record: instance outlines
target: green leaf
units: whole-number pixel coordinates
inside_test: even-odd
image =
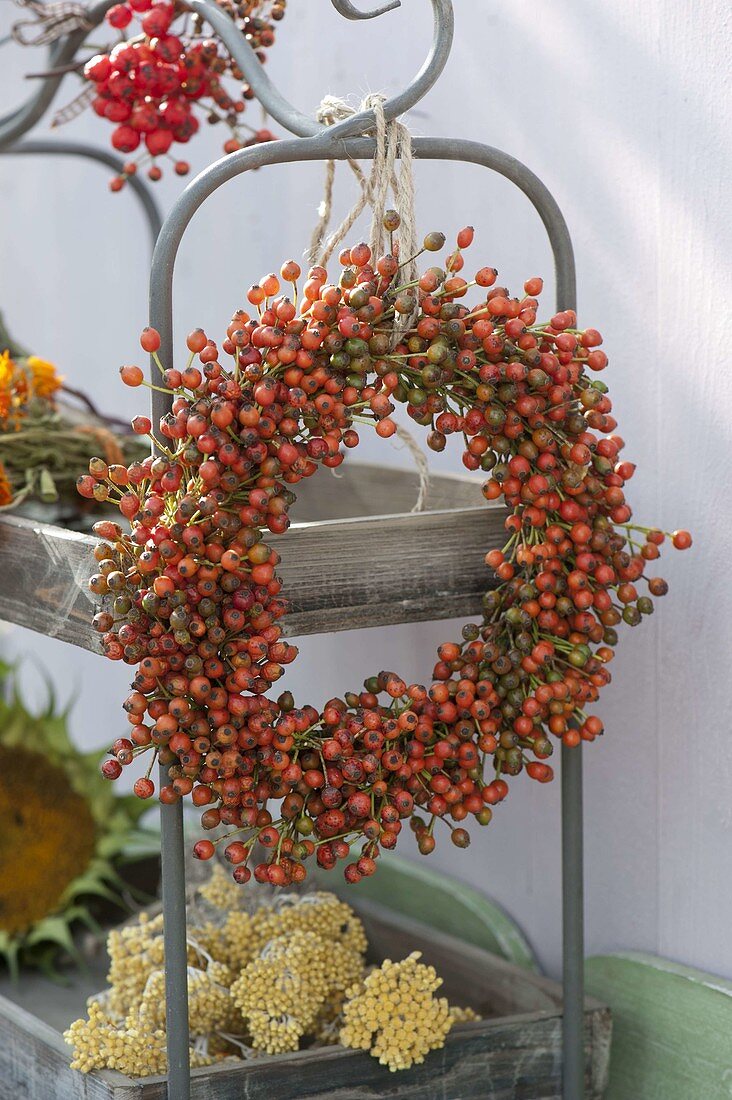
[[[126,863],[159,856],[161,848],[161,839],[159,830],[142,828],[137,828],[130,833],[125,842],[122,852],[122,859]]]
[[[151,805],[150,801],[140,798],[133,794],[116,796],[116,801],[121,804],[127,816],[131,821],[136,823],[147,812],[151,809]]]
[[[3,957],[8,967],[12,983],[17,983],[19,976],[19,965],[20,941],[12,938],[5,932],[0,932],[0,957]]]
[[[63,917],[59,916],[45,918],[37,923],[30,931],[25,938],[25,946],[31,948],[38,944],[50,942],[68,952],[75,960],[80,961],[80,956],[71,934],[69,926],[69,922],[77,916],[81,908],[75,907],[66,911]]]
[[[40,469],[39,486],[39,495],[41,500],[45,503],[53,503],[58,500],[59,496],[55,483],[49,471],[44,467]]]

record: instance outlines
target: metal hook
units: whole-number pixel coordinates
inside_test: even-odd
[[[12,146],[0,148],[0,156],[9,155],[19,156],[26,155],[53,155],[81,157],[94,161],[111,169],[119,175],[123,172],[124,160],[112,153],[81,142],[57,140],[36,140],[24,141]],[[136,174],[128,179],[128,187],[139,201],[150,235],[153,248],[162,226],[162,215],[155,198],[142,179]]]
[[[401,0],[393,0],[379,8],[369,12],[361,12],[348,0],[331,0],[332,5],[341,15],[350,20],[365,20],[374,18],[401,6]]]
[[[186,6],[206,20],[228,48],[245,77],[255,96],[270,116],[292,133],[301,137],[313,136],[325,129],[321,123],[293,107],[271,81],[255,52],[230,19],[212,0],[184,0]],[[421,100],[439,78],[449,57],[454,31],[454,17],[452,0],[430,0],[433,13],[433,41],[429,56],[416,76],[404,90],[384,103],[385,119],[389,121],[403,114]],[[363,133],[373,125],[373,111],[365,111],[357,114],[333,127],[332,131],[342,137]],[[348,19],[370,18],[399,6],[401,1],[371,13],[359,13],[348,0],[330,0],[334,7]]]

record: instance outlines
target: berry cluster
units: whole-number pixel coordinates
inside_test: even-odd
[[[269,130],[248,128],[241,118],[252,92],[235,62],[218,40],[204,36],[200,18],[193,18],[170,0],[125,0],[109,9],[106,18],[111,27],[125,31],[134,18],[139,18],[141,34],[117,44],[108,52],[96,55],[85,65],[84,76],[94,85],[95,95],[91,105],[96,113],[116,125],[110,141],[116,150],[129,155],[142,146],[151,162],[147,175],[154,182],[163,176],[156,158],[167,154],[175,144],[186,144],[199,128],[199,113],[210,123],[225,122],[231,134],[224,144],[225,153],[274,138]],[[286,0],[220,0],[220,6],[227,12],[264,61],[266,48],[274,42],[274,21],[283,18]],[[113,192],[121,189],[127,177],[138,170],[137,160],[126,163],[123,174],[110,181]],[[185,176],[190,169],[187,160],[174,160],[176,174]],[[227,77],[241,85],[238,94],[230,94],[225,85]]]
[[[142,798],[154,793],[150,772],[155,758],[170,768],[170,781],[159,793],[165,803],[190,795],[207,830],[229,827],[223,838],[199,840],[194,854],[208,860],[221,842],[237,882],[247,882],[255,840],[268,854],[252,871],[257,881],[283,885],[303,880],[308,856],[330,869],[359,841],[362,851],[344,867],[348,883],[373,874],[380,850],[395,848],[404,821],[409,820],[422,854],[433,851],[435,822],[447,822],[455,846],[468,846],[467,817],[485,825],[508,792],[507,780],[523,771],[539,782],[551,781],[552,736],[571,746],[602,733],[601,720],[585,712],[607,682],[619,622],[634,625],[653,610],[652,599],[637,588],[665,535],[633,524],[623,488],[635,468],[618,457],[622,447],[604,383],[588,376],[607,365],[599,332],[578,330],[571,310],[537,321],[538,279],[530,279],[518,299],[496,284],[496,270],[482,266],[470,283],[459,274],[474,231],[467,228],[443,267],[429,267],[414,284],[403,282],[397,242],[388,255],[374,257],[365,243],[343,251],[337,284],[319,267],[310,269],[297,305],[300,267],[292,260],[251,288],[247,297],[256,314],[236,313],[220,348],[199,329],[188,336],[189,361],[181,370],[158,362],[159,334],[145,329],[141,345],[156,358],[173,410],[160,421],[156,456],[123,468],[95,460],[78,484],[82,495],[116,502],[133,529],[103,521],[91,591],[107,599],[94,620],[107,656],[139,667],[126,703],[131,735],[116,741],[102,771],[112,780],[139,755],[151,754],[149,773],[134,785]],[[336,467],[358,442],[357,425],[371,423],[382,438],[393,434],[395,401],[429,431],[428,445],[439,452],[451,435],[461,440],[465,467],[486,472],[485,497],[508,503],[506,547],[486,555],[499,584],[485,595],[483,622],[464,626],[462,639],[441,645],[429,688],[384,671],[318,709],[296,706],[290,693],[268,694],[298,652],[281,637],[286,606],[269,537],[286,532],[294,485],[323,466]],[[144,384],[142,369],[128,365],[120,372],[127,385]],[[439,251],[446,238],[430,232],[423,250]],[[675,532],[672,543],[682,549],[692,542],[687,532]],[[650,578],[651,596],[667,591],[663,579]],[[138,417],[134,430],[153,434],[149,418]],[[399,216],[387,211],[384,222],[393,234]],[[481,292],[473,306],[462,301],[473,286]]]

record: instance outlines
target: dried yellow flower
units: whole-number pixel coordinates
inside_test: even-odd
[[[166,1035],[163,1029],[149,1029],[139,1015],[132,1011],[122,1024],[115,1022],[98,1001],[92,1000],[88,1007],[88,1018],[75,1021],[64,1034],[65,1041],[73,1048],[74,1054],[71,1067],[87,1073],[95,1069],[113,1069],[133,1078],[167,1073]],[[191,1066],[210,1065],[216,1058],[194,1047],[191,1051]]]
[[[188,980],[189,1027],[192,1036],[207,1036],[213,1032],[227,1030],[238,1017],[229,989],[215,981],[210,972],[189,965],[187,974]],[[138,1011],[141,1024],[150,1030],[164,1029],[166,1016],[165,1005],[165,970],[159,969],[151,973],[146,983]]]
[[[316,1033],[324,1025],[321,1016],[327,1004],[330,1015],[335,1016],[341,1007],[347,986],[359,978],[363,971],[362,953],[350,945],[324,938],[314,931],[296,929],[271,940],[256,959],[246,966],[231,987],[231,994],[247,1025],[254,1048],[271,1053],[298,1049],[303,1035]]]
[[[447,999],[434,997],[434,993],[443,984],[433,967],[420,964],[421,952],[414,952],[400,962],[385,961],[380,967],[373,969],[362,982],[348,990],[339,1039],[344,1046],[368,1051],[392,1071],[408,1068],[414,1064],[423,1062],[427,1053],[441,1047],[453,1023]]]
[[[451,1019],[453,1025],[477,1021],[481,1020],[481,1016],[471,1008],[467,1006],[457,1006],[451,1005],[449,1010]]]
[[[273,1055],[298,1050],[305,1038],[366,1050],[392,1070],[410,1067],[441,1046],[454,1023],[478,1018],[470,1008],[450,1008],[446,999],[434,997],[442,982],[433,968],[420,963],[418,951],[399,963],[388,961],[367,973],[364,960],[367,943],[363,925],[347,904],[328,892],[280,895],[276,901],[249,912],[240,907],[240,894],[232,898],[220,874],[215,873],[198,896],[219,912],[219,918],[194,910],[190,919],[188,950],[189,1015],[194,1064],[205,1064],[243,1048]],[[133,1077],[165,1072],[165,981],[163,967],[162,917],[141,914],[136,923],[109,933],[110,987],[103,1004],[91,1002],[88,1019],[74,1022],[64,1036],[74,1049],[74,1067],[86,1072],[95,1068],[117,1068]]]
[[[239,910],[242,896],[241,888],[224,869],[220,863],[213,863],[210,877],[207,881],[198,887],[197,892],[198,896],[210,905],[224,912]]]

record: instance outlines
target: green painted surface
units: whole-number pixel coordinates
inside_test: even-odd
[[[530,945],[518,927],[504,911],[488,898],[457,880],[411,861],[390,855],[379,859],[378,870],[374,876],[363,880],[356,886],[348,886],[331,874],[320,874],[318,881],[324,888],[333,890],[348,901],[361,897],[381,904],[441,931],[451,934],[529,970],[540,972]]]
[[[586,963],[587,991],[611,1007],[613,1019],[610,1077],[606,1100],[730,1100],[732,1096],[732,982],[651,955],[625,953],[591,958]]]

